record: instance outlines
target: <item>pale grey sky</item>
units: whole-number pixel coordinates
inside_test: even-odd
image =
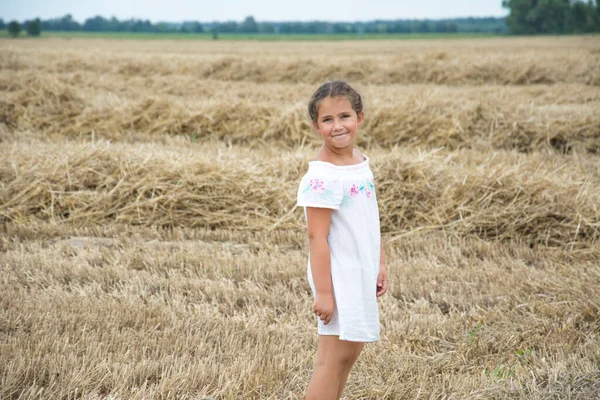
[[[501,7],[502,0],[368,0],[280,0],[255,0],[251,1],[229,0],[196,1],[192,0],[6,0],[0,0],[0,17],[6,21],[15,19],[20,21],[37,17],[45,19],[71,14],[75,20],[82,22],[87,18],[97,15],[106,17],[115,16],[120,19],[138,18],[151,20],[153,22],[162,21],[177,22],[187,20],[197,20],[203,22],[233,20],[240,21],[250,14],[258,21],[302,21],[315,20],[338,21],[364,21],[378,19],[430,19],[473,16],[506,16],[508,11]]]

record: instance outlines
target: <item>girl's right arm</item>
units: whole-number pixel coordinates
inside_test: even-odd
[[[329,323],[332,317],[335,305],[334,301],[330,268],[331,258],[328,242],[328,238],[331,220],[332,209],[328,208],[306,207],[311,271],[316,292],[315,299],[313,305],[313,311],[325,324]]]

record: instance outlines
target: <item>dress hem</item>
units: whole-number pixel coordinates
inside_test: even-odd
[[[296,207],[304,207],[323,208],[327,208],[335,210],[339,210],[340,209],[340,205],[328,205],[320,203],[306,203],[302,202],[304,203],[298,203],[297,202]]]
[[[361,339],[355,338],[341,338],[339,334],[329,333],[318,333],[319,336],[338,336],[339,340],[361,343],[371,343],[376,342],[380,340],[379,338],[375,339],[365,339],[359,338]]]

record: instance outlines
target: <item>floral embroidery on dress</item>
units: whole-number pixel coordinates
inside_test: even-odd
[[[327,185],[329,184],[318,178],[312,178],[300,192],[308,199],[318,203],[324,203],[332,205],[338,204],[342,207],[350,206],[362,193],[368,199],[370,199],[374,193],[374,183],[370,178],[356,184],[352,184],[349,190],[343,194],[340,204],[339,199],[339,194],[336,195]]]
[[[320,193],[324,193],[325,191],[324,183],[323,181],[318,179],[319,178],[314,178],[309,181],[309,187],[313,189],[312,190]]]
[[[369,200],[374,190],[374,185],[373,181],[369,179],[359,186],[353,183],[348,193],[344,195],[342,201],[341,206],[348,206],[353,203],[353,199],[360,195],[362,191]]]
[[[369,200],[371,195],[374,189],[374,185],[372,181],[368,181],[365,190],[366,195]]]
[[[327,203],[332,204],[336,203],[336,197],[332,190],[326,187],[325,182],[317,178],[312,178],[308,183],[308,184],[301,192],[310,198],[317,199],[321,202],[324,201]]]

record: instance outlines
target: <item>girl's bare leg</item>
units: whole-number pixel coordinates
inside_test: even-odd
[[[354,344],[354,351],[351,357],[346,364],[342,372],[340,379],[337,398],[341,398],[345,385],[352,367],[359,356],[364,347],[364,343],[356,343],[348,342]]]
[[[352,365],[357,358],[365,343],[341,341],[338,336],[332,336],[320,335],[319,340],[316,365],[310,382],[307,391],[306,400],[318,399],[321,400],[331,400],[338,399],[342,392]]]

